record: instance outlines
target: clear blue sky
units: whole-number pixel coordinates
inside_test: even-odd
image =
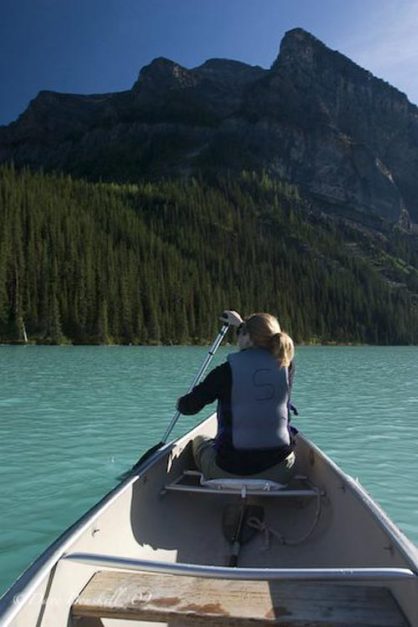
[[[16,119],[41,89],[75,93],[99,93],[129,89],[137,78],[139,70],[157,56],[165,56],[187,67],[195,67],[209,58],[218,57],[235,59],[268,68],[277,57],[280,41],[286,31],[297,26],[306,29],[332,48],[341,52],[406,93],[412,102],[418,103],[418,3],[414,0],[0,0],[0,125]]]

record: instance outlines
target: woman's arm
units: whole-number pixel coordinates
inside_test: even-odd
[[[188,415],[192,415],[198,413],[204,406],[213,402],[220,396],[222,390],[231,378],[230,368],[228,363],[224,363],[211,371],[201,383],[194,387],[191,392],[178,399],[177,408],[181,414]]]

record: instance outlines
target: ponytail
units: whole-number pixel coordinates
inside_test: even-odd
[[[271,351],[277,359],[282,367],[289,367],[294,357],[294,346],[293,341],[287,333],[283,332],[278,332],[271,336]]]

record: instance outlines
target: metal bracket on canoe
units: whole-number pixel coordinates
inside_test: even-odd
[[[312,484],[306,476],[298,475],[292,479],[292,483],[298,484],[297,487],[291,487],[279,484],[272,481],[260,479],[229,479],[209,480],[205,481],[201,473],[193,470],[186,470],[170,483],[166,484],[160,494],[165,494],[168,492],[183,492],[203,494],[233,495],[239,495],[244,499],[249,495],[269,497],[302,497],[306,498],[313,497],[324,496],[325,492]]]

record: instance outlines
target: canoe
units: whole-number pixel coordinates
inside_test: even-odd
[[[0,626],[39,627],[159,625],[237,625],[418,626],[418,551],[371,498],[356,480],[347,475],[301,433],[296,439],[296,477],[286,486],[254,481],[203,483],[192,462],[191,439],[199,434],[214,436],[217,418],[214,414],[184,436],[163,446],[142,463],[135,472],[107,495],[59,538],[37,559],[0,600]],[[231,552],[237,556],[237,566],[231,567]],[[231,522],[238,527],[231,535]]]

